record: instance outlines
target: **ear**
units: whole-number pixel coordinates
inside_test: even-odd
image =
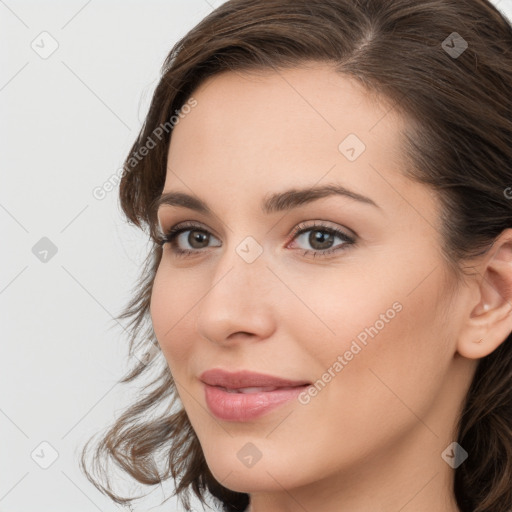
[[[478,274],[471,286],[474,287],[474,295],[475,299],[471,302],[466,323],[460,333],[457,348],[458,353],[464,357],[472,359],[482,358],[493,352],[497,347],[503,343],[512,331],[512,229],[506,229],[497,238],[491,248],[484,256],[476,267]]]

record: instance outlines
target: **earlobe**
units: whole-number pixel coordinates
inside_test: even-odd
[[[457,346],[458,353],[464,357],[472,359],[483,358],[491,353],[504,342],[512,331],[512,229],[507,229],[498,237],[488,253],[484,256],[476,267],[477,273],[474,283],[477,304],[470,304],[466,324],[460,334]]]

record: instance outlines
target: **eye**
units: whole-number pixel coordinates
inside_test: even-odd
[[[320,223],[307,226],[304,224],[297,226],[293,236],[293,240],[309,246],[313,249],[304,249],[304,255],[311,255],[316,256],[318,255],[325,256],[340,250],[344,250],[349,246],[354,245],[356,241],[354,237],[347,234],[340,230]],[[342,242],[334,245],[336,238]]]
[[[218,240],[205,229],[194,223],[181,223],[180,225],[172,227],[169,231],[167,231],[160,241],[161,246],[168,242],[170,244],[173,252],[177,255],[189,255],[193,253],[197,253],[208,246],[211,239]],[[220,242],[217,246],[221,246]],[[181,248],[184,244],[185,248]],[[186,247],[188,245],[190,249]]]
[[[315,257],[318,255],[325,256],[338,251],[343,250],[356,243],[355,238],[338,229],[317,222],[310,226],[304,223],[297,226],[294,231],[292,237],[292,241],[296,241],[302,244],[309,245],[312,249],[304,249],[304,255],[311,255]],[[177,256],[191,256],[201,254],[203,250],[209,247],[212,240],[217,240],[216,248],[222,245],[219,240],[215,237],[206,229],[199,225],[192,222],[186,222],[173,227],[166,232],[162,237],[159,242],[162,246],[167,243],[170,244],[172,252]],[[342,242],[334,245],[336,239]]]

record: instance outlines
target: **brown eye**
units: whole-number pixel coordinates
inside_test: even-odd
[[[183,254],[200,253],[202,249],[204,249],[208,247],[212,239],[217,240],[211,233],[197,225],[183,225],[171,228],[160,241],[161,245],[169,243],[174,253],[179,254]],[[221,246],[220,242],[217,246]]]
[[[187,232],[189,233],[186,239],[187,243],[192,247],[196,249],[201,249],[208,246],[209,238],[210,240],[210,235],[204,231],[196,230],[188,230],[181,233],[182,234]]]
[[[343,249],[354,244],[356,239],[335,228],[321,225],[312,225],[308,227],[300,226],[294,237],[294,241],[298,241],[303,247],[298,246],[305,250],[305,254],[326,255]],[[335,245],[337,239],[341,242]]]
[[[316,230],[311,230],[308,238],[308,242],[314,250],[323,250],[331,248],[335,238],[333,234],[325,230],[315,229]]]

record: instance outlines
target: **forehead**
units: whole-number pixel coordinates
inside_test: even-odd
[[[169,149],[167,174],[164,191],[175,190],[206,196],[214,191],[218,195],[223,192],[229,201],[247,201],[248,194],[262,196],[282,188],[320,184],[324,181],[337,182],[359,192],[378,196],[394,193],[386,177],[402,181],[406,187],[411,187],[399,171],[402,167],[400,144],[404,121],[391,107],[391,103],[370,94],[354,79],[338,73],[324,63],[277,71],[225,72],[205,80],[192,94],[197,104],[174,128]]]
[[[389,147],[394,140],[400,119],[392,111],[388,101],[370,94],[352,78],[338,73],[325,64],[310,64],[309,66],[276,71],[223,72],[206,80],[192,95],[199,104],[175,127],[172,138],[175,143],[186,124],[186,138],[190,137],[192,130],[197,152],[207,147],[210,154],[215,147],[220,153],[225,148],[243,147],[246,154],[259,152],[260,159],[268,155],[268,151],[261,153],[259,145],[264,144],[270,149],[279,149],[285,142],[287,148],[296,144],[297,153],[301,149],[312,151],[338,151],[338,145],[348,135],[353,133],[366,143],[381,142],[382,146]],[[174,147],[172,139],[170,151],[174,153]],[[373,138],[373,130],[377,130]]]

